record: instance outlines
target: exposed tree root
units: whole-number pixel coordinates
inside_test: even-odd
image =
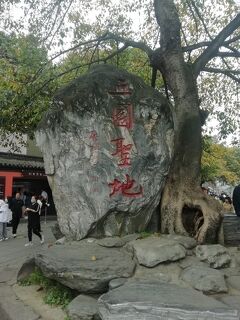
[[[199,243],[217,243],[220,229],[223,217],[222,209],[220,204],[218,201],[203,193],[200,187],[190,188],[185,188],[179,185],[177,189],[173,191],[172,188],[167,185],[165,188],[162,198],[161,207],[161,232],[165,233],[186,235],[194,237]]]

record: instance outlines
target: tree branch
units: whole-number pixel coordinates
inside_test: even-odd
[[[62,18],[57,28],[52,36],[51,40],[50,41],[49,45],[50,47],[52,43],[55,36],[61,27],[62,24],[68,12],[72,5],[74,0],[71,0],[65,12],[64,13]]]
[[[240,78],[239,78],[234,75],[240,75],[240,70],[236,70],[222,69],[208,67],[204,67],[202,70],[202,71],[207,72],[214,73],[218,73],[223,74],[229,77],[233,80],[239,83],[240,83]]]
[[[116,34],[110,33],[112,32],[107,32],[107,39],[110,40],[114,40],[119,42],[122,43],[128,47],[131,47],[140,49],[146,53],[149,57],[153,54],[153,50],[147,45],[143,42],[138,42],[128,39],[126,39]]]
[[[212,38],[212,37],[208,30],[208,29],[202,16],[197,6],[193,0],[190,0],[191,4],[193,7],[198,17],[202,23],[203,26],[206,33],[211,40]]]
[[[117,50],[112,53],[106,57],[105,58],[97,59],[87,63],[81,64],[80,64],[69,69],[58,74],[53,77],[49,78],[46,82],[43,83],[41,87],[40,87],[34,92],[32,96],[33,98],[39,94],[47,85],[56,79],[61,77],[68,73],[69,73],[83,67],[90,66],[88,65],[101,62],[105,63],[112,58],[121,52],[122,52],[128,48],[128,45],[124,45],[124,46]]]
[[[228,45],[239,40],[240,40],[240,35],[239,35],[237,36],[236,36],[230,39],[225,42],[225,45]]]
[[[208,41],[202,41],[204,42],[200,42],[195,44],[182,47],[183,52],[186,52],[195,50],[200,48],[210,46],[208,45],[212,42]]]
[[[213,42],[209,41],[202,41],[204,42],[200,42],[195,44],[189,45],[182,47],[183,52],[187,52],[199,49],[205,47],[207,47]],[[222,47],[224,47],[230,50],[230,51],[237,52],[238,52],[238,50],[229,45],[228,41],[225,41],[222,45]]]
[[[173,1],[158,0],[154,0],[154,6],[156,18],[158,24],[160,28],[161,32],[160,44],[163,51],[168,50],[175,50],[179,51],[181,47],[181,41],[180,30],[181,26],[178,14],[175,6]]]
[[[217,56],[222,57],[232,57],[239,58],[240,56],[240,52],[236,50],[236,52],[219,52],[215,55]]]
[[[238,14],[222,31],[218,34],[214,40],[212,40],[210,45],[205,50],[196,60],[193,65],[194,71],[196,76],[198,76],[201,71],[206,65],[218,52],[219,48],[223,45],[225,40],[240,26],[240,14]]]

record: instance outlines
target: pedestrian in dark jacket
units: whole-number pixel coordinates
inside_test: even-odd
[[[36,200],[36,196],[32,196],[31,201],[31,205],[27,208],[26,208],[25,212],[28,216],[28,238],[29,242],[24,245],[27,246],[31,246],[32,244],[32,233],[36,234],[40,239],[40,243],[43,244],[44,242],[44,237],[40,232],[39,228],[40,224],[40,217],[39,213],[40,207]]]
[[[17,230],[20,220],[21,219],[23,215],[23,211],[24,203],[22,199],[20,197],[20,193],[16,193],[15,197],[10,203],[9,207],[12,212],[12,233],[14,238],[15,238],[17,234]]]
[[[235,187],[233,193],[233,204],[235,211],[236,215],[240,217],[240,185],[239,185]]]

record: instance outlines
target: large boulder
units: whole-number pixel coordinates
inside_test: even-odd
[[[100,315],[102,320],[158,320],[167,319],[176,320],[180,319],[197,320],[239,320],[239,312],[233,308],[229,307],[222,303],[210,297],[205,296],[199,292],[189,288],[183,288],[170,283],[160,282],[155,280],[141,281],[135,281],[129,280],[126,284],[110,291],[99,298],[98,302]]]
[[[75,289],[82,293],[102,293],[107,291],[109,283],[112,279],[121,278],[127,278],[133,275],[135,268],[135,263],[131,254],[120,248],[105,248],[93,242],[90,243],[85,240],[66,244],[60,246],[54,245],[47,249],[43,248],[40,252],[36,253],[35,260],[36,264],[47,277],[55,280],[70,288]]]
[[[92,69],[89,73],[79,78],[62,90],[56,95],[51,107],[39,125],[36,134],[36,140],[43,153],[45,169],[52,191],[55,205],[57,209],[59,225],[62,233],[70,238],[79,240],[87,236],[109,236],[129,234],[144,230],[156,211],[160,201],[161,194],[170,163],[173,146],[173,126],[170,109],[168,102],[159,92],[148,86],[139,78],[124,71],[108,65],[102,65]]]

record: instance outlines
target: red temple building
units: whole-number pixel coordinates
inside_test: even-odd
[[[52,194],[45,173],[44,168],[44,164],[42,156],[40,150],[36,146],[32,140],[27,139],[26,146],[21,148],[21,150],[16,153],[8,152],[7,148],[0,147],[0,199],[4,199],[8,197],[13,197],[19,191],[22,195],[25,193],[37,195],[40,195],[43,190],[47,192],[49,196],[49,201],[52,201]]]

